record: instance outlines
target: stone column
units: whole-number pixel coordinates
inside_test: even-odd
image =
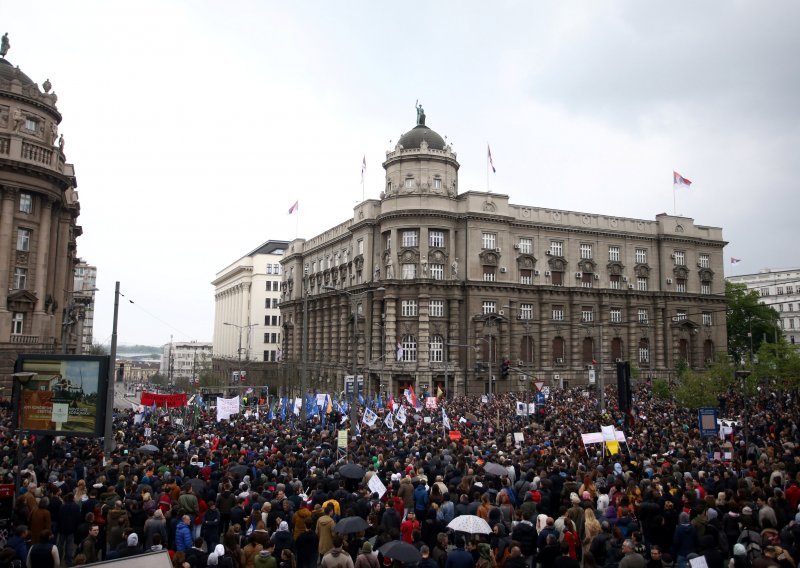
[[[17,190],[5,187],[2,191],[2,205],[0,213],[0,290],[4,291],[6,297],[10,286],[10,268],[12,247],[12,235],[14,211],[16,200]],[[11,315],[8,311],[6,299],[4,296],[0,305],[0,341],[7,341],[10,335]]]
[[[35,292],[37,297],[36,312],[44,312],[45,308],[47,271],[47,263],[49,254],[50,234],[52,214],[52,201],[42,197],[39,201],[41,205],[40,221],[37,237],[36,279],[35,288]],[[72,298],[66,297],[65,300],[66,304],[62,307],[67,308]]]

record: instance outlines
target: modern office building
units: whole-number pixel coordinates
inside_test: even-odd
[[[206,361],[210,361],[212,356],[212,343],[192,341],[193,342],[171,342],[162,346],[162,353],[159,373],[170,378],[172,383],[179,380],[186,380],[193,381],[198,378],[201,370]]]
[[[71,305],[66,306],[71,317],[66,322],[73,322],[70,326],[64,325],[65,333],[75,334],[74,339],[70,337],[70,342],[79,346],[78,354],[91,352],[93,341],[93,321],[94,321],[97,268],[81,260],[76,263],[74,270],[73,295]]]
[[[800,349],[800,268],[780,269],[765,268],[754,274],[748,274],[728,277],[727,280],[733,283],[745,284],[747,288],[757,290],[761,298],[761,302],[772,307],[779,313],[778,326],[789,343]]]
[[[364,374],[367,390],[399,393],[412,384],[418,392],[436,392],[438,387],[458,394],[526,390],[532,378],[550,384],[584,384],[600,375],[607,383],[616,379],[615,362],[625,360],[641,368],[643,377],[668,377],[681,359],[700,369],[726,346],[722,229],[696,224],[693,219],[661,214],[650,220],[544,208],[512,202],[508,195],[459,189],[457,155],[438,133],[426,127],[424,114],[385,156],[385,191],[355,207],[353,217],[312,238],[291,240],[284,253],[281,309],[287,362],[299,363],[306,349],[311,389],[341,390],[345,374]],[[303,313],[307,313],[307,340],[303,342]],[[509,372],[500,371],[505,361]]]
[[[66,339],[66,352],[77,352],[78,336],[62,333],[73,291],[73,271],[76,261],[76,239],[82,232],[76,221],[80,211],[74,167],[66,161],[63,136],[57,130],[62,117],[56,105],[57,98],[48,79],[40,86],[6,58],[9,45],[4,38],[0,52],[0,198],[0,282],[7,283],[2,289],[5,297],[0,303],[0,383],[9,387],[17,354],[21,352],[60,352]]]

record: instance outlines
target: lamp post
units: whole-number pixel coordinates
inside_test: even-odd
[[[237,351],[238,359],[238,373],[239,383],[242,379],[242,365],[241,361],[242,347],[242,331],[245,329],[249,329],[256,326],[258,324],[243,324],[243,325],[232,323],[227,322],[223,322],[223,325],[228,326],[236,327],[239,331],[238,347]]]
[[[596,378],[598,390],[598,398],[599,410],[601,414],[604,412],[605,408],[604,381],[602,364],[603,358],[603,325],[600,323],[596,324],[583,321],[583,318],[579,326],[591,329],[597,328],[599,336],[598,339],[598,348],[597,369]],[[649,352],[648,354],[648,362],[649,360]]]
[[[18,385],[17,397],[17,468],[15,478],[15,489],[14,500],[12,506],[16,509],[21,483],[21,473],[23,457],[22,442],[25,437],[24,418],[23,414],[24,408],[23,392],[25,386],[38,374],[34,372],[17,372],[12,374],[13,378]]]
[[[746,391],[746,380],[751,374],[751,370],[739,370],[734,372],[735,377],[741,380],[741,384],[743,400],[743,410],[744,432],[745,449],[744,454],[744,462],[746,462],[748,453],[749,427],[748,404],[748,394]]]
[[[353,384],[352,397],[350,405],[350,417],[351,435],[355,435],[357,423],[357,418],[355,412],[355,393],[357,388],[358,342],[358,336],[357,325],[358,321],[357,304],[357,300],[373,292],[386,290],[383,286],[373,289],[367,289],[362,292],[356,293],[343,289],[338,289],[331,286],[323,286],[323,289],[347,295],[350,300],[353,320],[352,335],[352,346],[351,371],[353,378]]]

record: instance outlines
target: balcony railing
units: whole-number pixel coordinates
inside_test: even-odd
[[[35,344],[39,342],[39,336],[35,335],[12,334],[10,337],[10,342],[17,344]]]

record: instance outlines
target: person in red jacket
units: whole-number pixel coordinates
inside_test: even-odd
[[[410,511],[407,516],[406,520],[401,523],[400,529],[402,536],[402,540],[410,544],[413,544],[413,531],[422,529],[421,528],[420,522],[416,519],[414,511]]]

